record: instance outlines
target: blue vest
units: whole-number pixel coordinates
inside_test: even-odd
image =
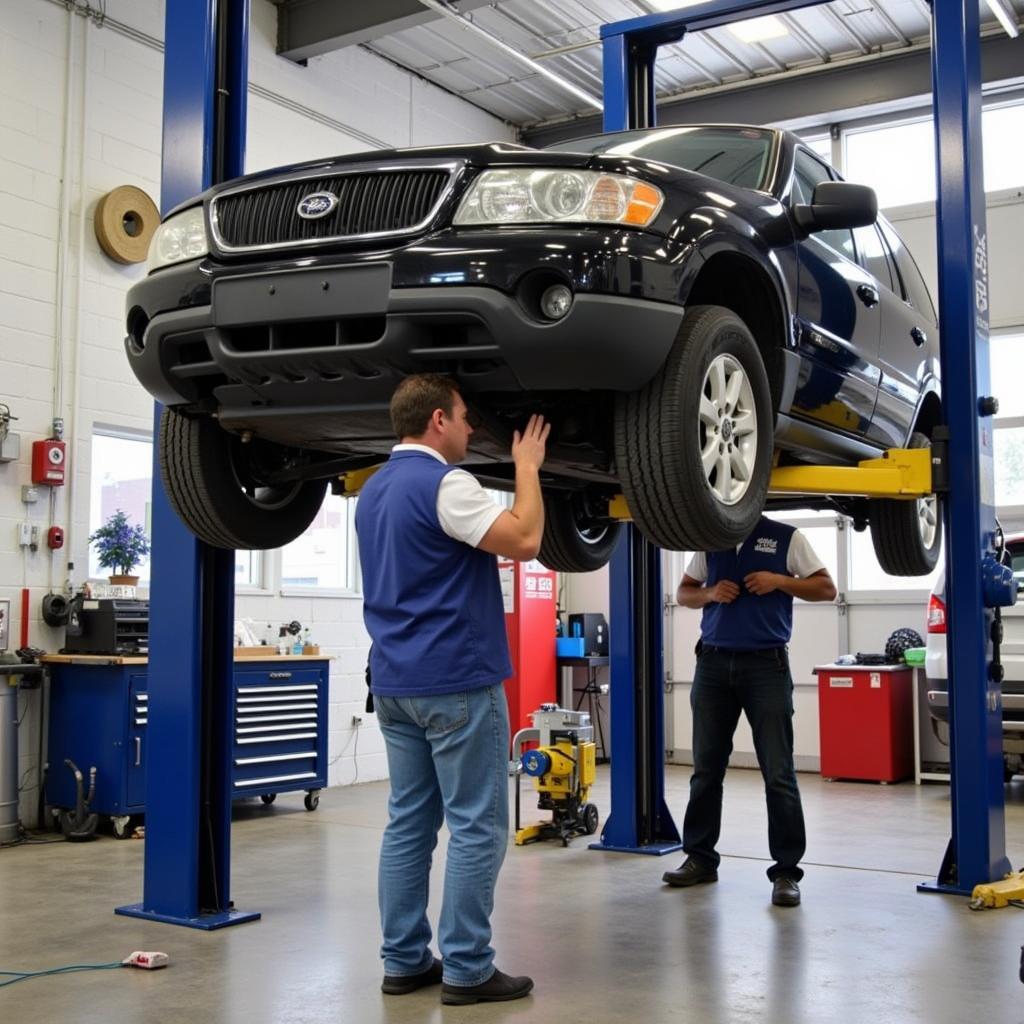
[[[370,667],[373,693],[392,696],[417,696],[455,692],[497,684],[512,674],[496,557],[446,536],[439,523],[435,507],[442,478],[454,468],[423,452],[393,452],[389,460],[365,485],[357,503],[356,523],[363,582],[365,623],[372,640]]]
[[[730,604],[712,603],[704,606],[701,625],[702,641],[710,645],[737,650],[755,650],[785,646],[791,639],[793,597],[778,590],[758,597],[746,590],[743,580],[748,573],[764,570],[788,576],[787,559],[791,537],[795,531],[793,527],[762,517],[753,531],[739,549],[707,553],[708,571],[707,586],[714,586],[719,580],[731,580],[740,587],[739,596]]]

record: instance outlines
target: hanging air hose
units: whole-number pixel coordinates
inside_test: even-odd
[[[87,794],[84,793],[84,782],[82,773],[74,762],[66,758],[64,763],[74,774],[76,785],[76,806],[74,810],[61,810],[60,815],[61,830],[68,841],[84,841],[94,838],[99,818],[98,813],[89,811],[89,805],[94,797],[97,769],[93,765],[89,771],[89,789]]]

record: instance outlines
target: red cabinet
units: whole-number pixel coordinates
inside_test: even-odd
[[[914,775],[913,737],[913,670],[907,666],[825,665],[814,669],[818,676],[819,702],[821,776],[828,778],[896,782]]]

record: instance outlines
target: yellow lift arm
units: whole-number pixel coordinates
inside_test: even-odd
[[[930,495],[933,491],[932,474],[933,457],[930,448],[890,449],[881,457],[862,461],[856,466],[797,466],[777,467],[772,471],[768,493],[843,495],[912,500]],[[611,517],[629,521],[631,517],[624,496],[619,493],[609,503]]]

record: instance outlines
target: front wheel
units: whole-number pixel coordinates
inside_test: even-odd
[[[628,506],[639,531],[658,546],[671,550],[713,551],[730,548],[743,541],[753,530],[763,510],[769,483],[774,436],[771,396],[763,360],[751,332],[736,314],[720,306],[695,306],[688,309],[664,367],[642,390],[618,396],[615,418],[616,467]]]
[[[618,541],[620,523],[598,516],[590,506],[586,492],[580,491],[571,493],[552,491],[544,493],[545,526],[538,558],[543,565],[556,572],[589,572],[603,567],[608,561]]]
[[[875,499],[869,501],[869,518],[871,537],[877,560],[884,573],[895,576],[926,576],[933,570],[937,562],[942,540],[942,520],[938,496],[933,494],[916,500]],[[930,438],[919,432],[913,432],[908,447],[922,448],[930,446]]]
[[[159,455],[161,478],[171,506],[193,534],[214,547],[242,550],[268,550],[284,546],[305,532],[321,508],[327,483],[323,480],[297,481],[281,484],[268,483],[275,469],[281,468],[291,453],[286,449],[255,439],[246,444],[208,417],[191,417],[165,407],[160,422]]]
[[[312,812],[316,810],[319,804],[320,794],[320,790],[311,790],[306,793],[304,800],[304,805],[307,811]]]

